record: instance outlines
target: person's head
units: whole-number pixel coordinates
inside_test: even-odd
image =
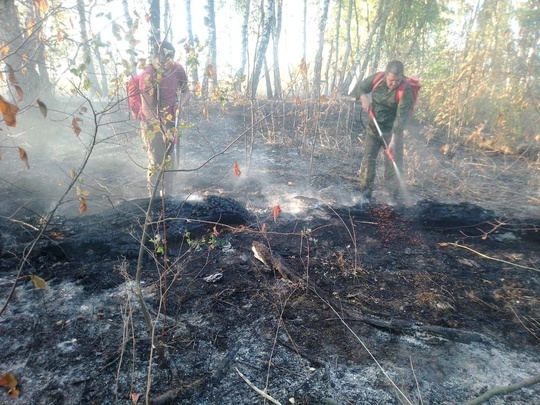
[[[392,90],[398,87],[401,83],[404,77],[404,66],[402,62],[397,60],[393,60],[387,64],[385,71],[385,78],[387,86]]]
[[[171,43],[167,41],[162,41],[154,46],[154,59],[161,65],[165,64],[165,63],[174,59],[175,49]]]

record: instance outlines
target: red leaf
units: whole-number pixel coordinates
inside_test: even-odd
[[[241,176],[241,171],[237,162],[235,160],[235,162],[233,166],[234,171],[236,176],[239,177]]]
[[[1,387],[5,387],[10,395],[14,398],[18,398],[19,396],[19,392],[16,388],[16,387],[18,383],[16,379],[13,374],[9,373],[5,373],[0,376],[0,385]]]
[[[86,201],[84,197],[80,197],[79,200],[80,204],[79,209],[80,214],[82,214],[87,211],[87,206]]]
[[[78,118],[74,117],[72,121],[72,128],[77,137],[78,136],[79,136],[81,132],[81,129],[79,125],[79,121],[80,121]]]
[[[279,205],[275,205],[277,206],[272,207],[272,210],[275,223],[276,222],[279,215],[282,211]]]
[[[27,169],[30,169],[29,161],[28,156],[25,150],[19,147],[18,148],[20,158],[25,164],[27,167]]]

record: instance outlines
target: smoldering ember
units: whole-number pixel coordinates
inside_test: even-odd
[[[91,105],[81,113],[82,136],[77,138],[52,109],[46,122],[38,115],[19,124],[25,139],[30,170],[15,156],[3,156],[0,217],[0,337],[1,404],[457,404],[461,403],[540,404],[540,273],[539,163],[537,154],[510,156],[468,144],[445,152],[443,138],[425,135],[431,128],[410,124],[405,139],[407,201],[402,205],[389,205],[383,179],[377,176],[373,203],[365,204],[357,190],[363,128],[353,118],[359,107],[347,102],[331,102],[315,125],[302,134],[300,121],[310,106],[271,102],[255,106],[218,105],[212,108],[193,102],[186,110],[180,145],[181,170],[174,174],[175,193],[150,205],[146,185],[146,155],[134,123],[107,114],[102,122],[93,119]],[[85,166],[92,133],[97,137]],[[78,175],[74,185],[69,171]],[[102,126],[94,133],[93,121]]]

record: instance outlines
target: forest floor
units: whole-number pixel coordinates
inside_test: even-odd
[[[184,113],[189,125],[181,139],[181,171],[175,175],[175,201],[186,201],[204,211],[208,195],[233,200],[247,213],[241,221],[216,220],[188,235],[169,233],[166,258],[159,253],[161,230],[154,230],[142,260],[142,292],[154,323],[159,347],[153,348],[137,296],[135,282],[141,225],[118,207],[140,205],[140,217],[144,219],[146,155],[133,122],[102,121],[96,148],[75,187],[54,214],[50,227],[21,267],[21,261],[41,224],[71,180],[70,171],[79,168],[89,144],[92,120],[82,118],[82,135],[75,137],[60,112],[51,111],[45,125],[41,116],[21,122],[17,139],[29,154],[29,171],[16,155],[3,153],[0,192],[0,299],[1,373],[15,376],[20,399],[13,399],[5,388],[0,393],[1,404],[145,404],[145,392],[152,404],[462,404],[493,388],[516,383],[540,375],[540,161],[459,146],[450,155],[441,153],[444,140],[429,134],[429,129],[411,123],[406,139],[405,205],[389,206],[379,167],[373,204],[364,204],[355,185],[362,152],[362,140],[347,108],[330,109],[316,121],[296,106],[263,105],[253,115],[247,107],[229,106],[207,110],[194,103]],[[492,398],[490,404],[540,404],[539,384]],[[29,276],[35,275],[48,282],[45,289],[36,288]],[[86,199],[87,211],[79,214],[81,195]]]

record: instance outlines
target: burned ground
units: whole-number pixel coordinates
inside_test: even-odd
[[[66,130],[51,144],[30,133],[27,145],[32,170],[26,170],[17,159],[6,157],[2,191],[0,290],[6,307],[0,318],[3,347],[0,372],[16,376],[21,399],[15,400],[1,391],[0,402],[36,404],[116,404],[143,403],[150,373],[149,399],[156,404],[234,404],[269,403],[242,376],[279,403],[314,404],[453,404],[466,402],[493,387],[508,385],[540,374],[539,243],[539,163],[514,156],[488,154],[462,146],[450,158],[440,153],[436,137],[427,141],[421,128],[413,125],[406,140],[408,202],[403,206],[388,206],[381,178],[377,178],[376,201],[368,206],[359,198],[355,181],[362,150],[347,108],[328,109],[315,126],[307,126],[309,109],[262,107],[253,116],[242,106],[212,110],[207,120],[195,103],[185,117],[196,124],[184,130],[182,172],[178,173],[177,194],[164,201],[165,217],[158,204],[143,260],[141,285],[162,349],[153,348],[134,290],[141,235],[147,204],[144,174],[145,155],[129,124],[103,126],[97,147],[69,200],[60,207],[22,267],[21,260],[39,232],[40,225],[69,180],[69,170],[84,158],[81,142]],[[538,385],[491,399],[490,404],[538,403],[540,396]],[[36,275],[47,281],[47,289],[35,289],[29,275]],[[78,196],[84,195],[89,209],[80,215]],[[158,236],[167,240],[164,256]],[[235,161],[242,173],[235,176]],[[259,123],[251,130],[252,117]]]

